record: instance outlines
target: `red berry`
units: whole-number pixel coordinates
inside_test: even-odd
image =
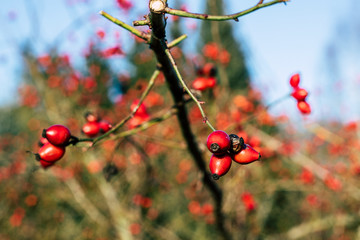
[[[137,110],[135,114],[135,115],[139,116],[143,116],[148,115],[146,106],[142,103]],[[130,108],[131,111],[135,111],[134,110],[140,101],[139,99],[135,99],[131,105]]]
[[[104,120],[103,120],[99,122],[99,126],[102,133],[105,133],[109,131],[112,127],[112,126],[108,121]]]
[[[150,118],[149,115],[135,115],[134,117],[129,120],[128,125],[129,123],[129,128],[132,129],[137,127]]]
[[[211,77],[207,78],[207,87],[210,88],[214,88],[216,84],[216,80],[215,77]]]
[[[308,92],[304,89],[300,88],[296,88],[292,94],[291,94],[296,100],[300,101],[304,101],[308,94]]]
[[[100,127],[98,122],[88,122],[84,124],[82,128],[82,132],[86,135],[90,137],[95,137],[100,131]]]
[[[221,176],[225,175],[229,170],[231,166],[232,161],[230,155],[226,154],[222,155],[217,155],[213,154],[210,160],[209,167],[210,167],[210,171],[214,180],[218,180]]]
[[[300,80],[300,76],[297,72],[297,74],[292,75],[290,79],[290,84],[293,88],[297,88],[299,84]]]
[[[85,112],[85,118],[87,122],[97,122],[98,120],[98,116],[97,116],[91,112],[87,112],[86,114]]]
[[[214,77],[216,74],[216,68],[214,64],[212,63],[207,63],[203,66],[202,71],[205,76],[211,77]]]
[[[61,146],[66,145],[69,141],[71,137],[71,134],[68,128],[62,125],[54,125],[46,129],[44,129],[43,133],[43,137],[47,139],[50,143],[54,145]]]
[[[249,145],[247,144],[245,144],[243,149],[237,153],[233,154],[231,154],[232,159],[236,162],[240,164],[248,164],[255,161],[260,159],[261,156],[259,152],[258,152]]]
[[[55,162],[48,162],[40,159],[40,163],[43,168],[45,169],[55,164],[53,163]]]
[[[39,140],[38,145],[41,147],[47,143],[50,142],[45,138],[43,137]]]
[[[311,112],[311,108],[309,104],[305,101],[298,101],[297,106],[300,111],[304,114],[310,114]]]
[[[192,88],[194,88],[196,90],[203,91],[207,89],[208,88],[208,84],[207,80],[203,77],[199,77],[195,79],[192,83]]]
[[[48,162],[53,162],[57,161],[61,159],[65,153],[65,147],[61,146],[56,146],[50,143],[46,143],[45,145],[40,148],[38,153],[36,154],[36,158],[40,161],[42,160]]]
[[[230,147],[230,138],[226,132],[219,130],[215,130],[217,131],[214,131],[208,136],[207,141],[207,147],[210,151],[211,152],[217,155],[225,153]]]

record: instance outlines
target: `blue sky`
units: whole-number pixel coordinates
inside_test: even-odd
[[[307,121],[322,119],[336,119],[346,121],[359,119],[359,98],[357,93],[360,88],[356,78],[360,77],[359,54],[355,54],[357,36],[355,31],[350,28],[349,39],[345,49],[340,43],[344,41],[339,36],[338,31],[342,29],[341,22],[347,26],[352,24],[352,19],[356,14],[354,8],[359,10],[359,4],[355,4],[357,0],[293,0],[286,5],[280,4],[266,8],[241,18],[239,23],[232,23],[238,37],[244,41],[245,50],[249,56],[249,65],[251,69],[253,84],[263,92],[265,102],[270,102],[290,91],[288,80],[291,74],[301,72],[301,86],[309,90],[310,94],[308,100],[312,106],[313,112]],[[130,17],[115,7],[115,1],[87,0],[59,0],[55,1],[37,0],[15,0],[11,1],[3,1],[0,13],[1,26],[0,45],[0,105],[6,105],[16,102],[18,85],[20,81],[21,63],[18,46],[25,44],[29,39],[39,54],[45,53],[51,43],[58,37],[61,52],[72,52],[72,61],[77,62],[87,43],[89,34],[93,34],[99,28],[105,29],[112,36],[117,30],[121,37],[121,43],[125,45],[129,38],[129,34],[110,23],[97,14],[99,10],[103,9],[123,20],[129,19],[128,24],[146,14],[147,0],[132,1],[138,7],[132,11]],[[287,113],[295,120],[303,120],[295,107],[295,101],[289,99],[270,110],[275,114]],[[226,1],[226,13],[231,13],[245,9],[253,5],[257,1],[249,0],[235,1],[237,0]],[[334,69],[329,69],[327,54],[330,45],[338,51],[338,59],[335,65],[339,68],[336,75],[330,72]],[[184,1],[193,3],[187,5],[189,10],[198,12],[202,10],[203,1]],[[75,19],[80,19],[75,27],[68,27]],[[194,35],[193,30],[188,30],[189,42]],[[188,44],[188,51],[193,51],[194,44]],[[200,21],[188,19],[188,25]],[[119,60],[119,68],[125,68]],[[67,6],[66,2],[77,2]],[[110,36],[110,42],[115,40]],[[170,7],[172,1],[168,0]],[[8,21],[15,16],[14,20]],[[65,30],[64,34],[59,34]]]

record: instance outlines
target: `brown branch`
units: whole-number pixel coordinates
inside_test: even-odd
[[[161,64],[163,72],[177,109],[177,116],[181,131],[190,153],[197,166],[202,173],[202,180],[204,184],[210,192],[215,203],[216,224],[221,236],[225,239],[231,239],[231,236],[225,227],[225,220],[222,208],[223,195],[221,190],[215,182],[211,178],[210,174],[207,173],[207,168],[201,152],[190,127],[190,124],[184,102],[184,92],[180,84],[180,80],[175,69],[166,52],[167,51],[167,47],[165,39],[165,32],[166,20],[164,14],[160,13],[164,10],[166,4],[163,0],[150,0],[150,18],[152,29],[150,43],[150,47],[154,52],[159,63]]]

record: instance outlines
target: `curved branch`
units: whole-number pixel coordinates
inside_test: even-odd
[[[240,12],[234,14],[226,15],[210,15],[206,14],[192,13],[185,11],[174,9],[167,7],[165,8],[164,12],[173,15],[184,17],[199,19],[203,20],[222,21],[233,20],[238,21],[238,18],[253,12],[259,9],[280,3],[285,3],[291,0],[274,0],[269,2],[265,3],[260,2],[254,6],[250,8]]]

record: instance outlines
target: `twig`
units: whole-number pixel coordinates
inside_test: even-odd
[[[109,20],[123,28],[127,30],[136,36],[148,42],[150,38],[149,34],[143,32],[138,30],[135,28],[119,20],[107,13],[103,11],[100,11],[99,14],[100,14]]]
[[[213,131],[217,130],[212,126],[207,117],[201,105],[201,102],[195,97],[191,91],[187,86],[182,77],[172,56],[169,50],[167,49],[166,48],[165,52],[169,60],[173,66],[175,72],[180,82],[185,90],[193,100],[195,102],[199,109],[203,118],[204,123],[205,123],[210,127],[212,131]]]
[[[260,2],[254,6],[248,9],[234,14],[226,15],[212,15],[195,13],[191,13],[186,11],[174,9],[167,7],[165,8],[164,12],[173,15],[184,17],[199,19],[205,20],[220,21],[233,20],[238,21],[238,18],[253,12],[259,9],[280,3],[285,3],[291,0],[274,0],[269,2],[265,3]]]
[[[102,194],[109,209],[110,215],[112,219],[117,235],[118,239],[133,239],[133,238],[129,230],[129,228],[130,222],[132,217],[129,216],[133,215],[129,211],[129,209],[124,209],[118,200],[116,193],[111,185],[104,180],[104,178],[99,178],[98,181],[98,187]]]
[[[168,48],[170,49],[176,46],[181,42],[187,38],[187,36],[188,35],[184,34],[174,40],[168,44],[167,45]]]
[[[176,108],[173,108],[160,117],[155,118],[151,119],[148,121],[143,123],[135,128],[130,130],[124,131],[115,135],[110,136],[110,137],[108,138],[113,140],[129,136],[141,131],[143,131],[167,119],[176,114],[177,111]]]

